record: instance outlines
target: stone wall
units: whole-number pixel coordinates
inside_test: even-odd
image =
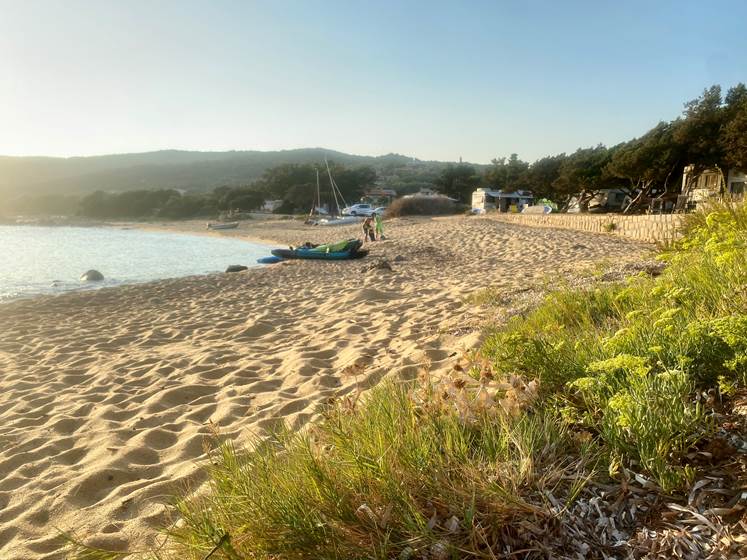
[[[673,214],[649,215],[595,214],[569,214],[565,213],[553,214],[532,214],[488,213],[485,218],[530,226],[558,228],[617,235],[636,240],[652,243],[666,244],[672,241],[677,237],[683,215]]]

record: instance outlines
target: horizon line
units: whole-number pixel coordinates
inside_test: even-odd
[[[0,158],[10,158],[29,159],[36,158],[61,159],[65,160],[116,156],[141,155],[168,152],[216,154],[233,153],[272,153],[306,151],[316,150],[336,153],[349,156],[378,158],[389,156],[398,156],[425,162],[452,162],[447,160],[423,159],[413,156],[390,151],[385,153],[377,154],[367,154],[348,152],[337,149],[318,146],[309,146],[305,147],[283,148],[247,148],[213,149],[169,148],[163,148],[118,152],[105,152],[82,154],[41,154],[35,153],[27,154],[0,153]],[[458,159],[452,161],[458,164]]]

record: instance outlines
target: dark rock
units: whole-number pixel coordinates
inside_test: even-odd
[[[80,281],[85,282],[96,282],[105,280],[103,274],[96,270],[90,269],[80,276]]]
[[[228,266],[225,272],[227,273],[240,272],[246,270],[248,270],[248,267],[243,265],[231,265],[229,266]]]
[[[397,255],[393,260],[393,262],[403,262],[407,260],[404,256],[400,255]]]

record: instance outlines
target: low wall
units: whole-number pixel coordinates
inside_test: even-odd
[[[649,215],[595,214],[532,214],[490,213],[485,216],[490,219],[530,226],[547,227],[578,230],[596,233],[604,233],[618,235],[631,239],[653,243],[668,243],[675,240],[683,215],[673,214]]]

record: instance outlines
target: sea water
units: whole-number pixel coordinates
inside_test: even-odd
[[[256,266],[256,258],[269,255],[269,247],[230,238],[156,232],[109,227],[68,227],[0,226],[0,301],[42,294],[53,294],[68,291],[143,282],[160,279],[221,272],[233,264]],[[80,276],[89,269],[99,270],[104,276],[104,282],[84,283],[79,280]]]

